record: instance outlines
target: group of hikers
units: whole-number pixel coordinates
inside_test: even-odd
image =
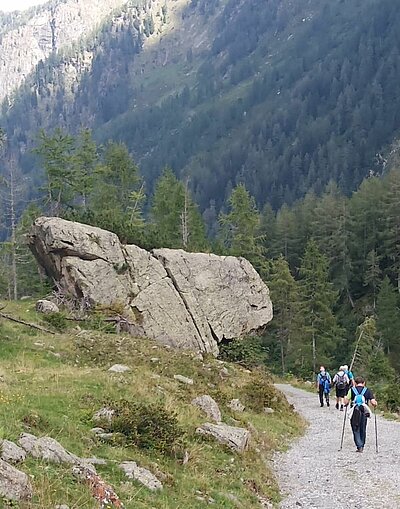
[[[332,387],[335,387],[336,395],[336,409],[342,411],[350,405],[351,413],[350,421],[354,439],[357,448],[357,452],[362,453],[365,445],[367,420],[371,415],[369,404],[376,408],[377,402],[371,390],[366,387],[364,378],[360,376],[355,377],[347,365],[342,365],[332,379],[329,373],[322,365],[315,381],[319,396],[320,406],[323,407],[325,401],[328,408],[330,405],[330,392]]]

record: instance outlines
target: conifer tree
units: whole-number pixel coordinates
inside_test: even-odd
[[[379,288],[381,279],[381,271],[379,263],[379,259],[375,249],[369,252],[366,259],[366,270],[364,276],[364,285],[371,289],[372,295],[373,305],[373,309],[375,312],[376,304],[376,300],[377,292]]]
[[[277,259],[272,261],[268,279],[268,284],[270,289],[274,310],[274,315],[268,335],[276,337],[279,343],[280,351],[280,358],[282,374],[285,374],[287,370],[287,361],[293,347],[292,343],[298,327],[299,297],[297,284],[290,272],[288,262],[281,256]]]
[[[396,282],[397,291],[400,293],[400,169],[393,169],[389,173],[385,182],[385,195],[383,207],[385,222],[385,227],[382,234],[384,250],[384,255],[388,262],[387,272]]]
[[[377,298],[376,314],[377,318],[376,322],[379,335],[384,350],[389,356],[398,370],[400,367],[400,339],[399,335],[400,325],[400,318],[398,304],[398,294],[386,275],[382,282]]]
[[[188,187],[188,183],[184,184],[176,178],[172,170],[167,167],[157,182],[152,201],[152,207],[150,213],[153,235],[153,244],[159,247],[184,248],[190,251],[200,251],[207,250],[208,244],[206,237],[204,222],[196,204],[192,200]]]
[[[260,229],[261,219],[254,200],[243,184],[239,184],[232,192],[228,200],[228,212],[220,214],[219,220],[220,226],[220,237],[226,250],[230,255],[237,256],[242,256],[246,258],[261,272],[265,272],[265,266],[263,242],[263,237]]]
[[[315,240],[311,239],[307,245],[300,269],[300,293],[301,329],[304,349],[300,354],[306,358],[309,367],[316,371],[317,357],[323,362],[331,358],[336,349],[339,330],[333,312],[333,307],[337,299],[337,294],[329,281],[328,274],[328,260],[320,251]]]

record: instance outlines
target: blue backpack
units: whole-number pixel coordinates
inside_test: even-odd
[[[324,393],[327,394],[330,392],[330,382],[326,373],[325,375],[320,377],[320,384],[323,388]]]
[[[362,389],[361,393],[358,393],[357,389],[354,387],[352,387],[352,390],[355,396],[353,401],[353,405],[359,407],[366,403],[365,396],[364,396],[367,390],[366,386]]]

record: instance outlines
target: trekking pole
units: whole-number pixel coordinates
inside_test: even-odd
[[[378,455],[378,440],[377,425],[377,421],[376,408],[374,411],[375,429],[375,438],[376,452]]]
[[[345,410],[343,425],[341,439],[340,447],[339,451],[341,451],[343,446],[344,433],[345,431],[346,417],[347,413],[348,405],[346,405]]]

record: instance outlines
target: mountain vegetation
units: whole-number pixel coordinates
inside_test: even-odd
[[[4,100],[0,122],[4,129],[2,203],[4,221],[0,283],[3,294],[12,297],[30,294],[46,285],[21,241],[30,219],[41,213],[54,214],[111,229],[125,242],[133,242],[147,248],[166,246],[246,256],[270,285],[275,305],[275,320],[262,339],[269,364],[279,371],[308,376],[320,361],[334,366],[350,356],[361,330],[368,328],[369,357],[376,355],[381,367],[374,376],[391,380],[400,369],[400,344],[396,332],[400,289],[399,212],[400,175],[398,136],[399,116],[399,11],[390,0],[345,0],[329,1],[249,0],[233,1],[183,0],[179,2],[129,2],[102,23],[93,34],[39,62],[15,95]]]

